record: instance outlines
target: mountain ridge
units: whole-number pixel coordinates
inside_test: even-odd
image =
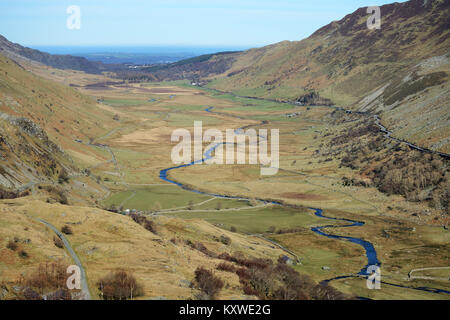
[[[26,47],[8,40],[4,36],[0,35],[0,53],[14,60],[19,60],[23,59],[44,64],[51,67],[61,69],[68,69],[82,71],[87,72],[85,73],[99,74],[106,71],[115,70],[125,68],[119,65],[106,65],[101,62],[91,61],[83,57],[74,56],[66,54],[51,54],[34,49]]]
[[[367,20],[370,16],[365,8],[360,8],[338,21],[334,21],[319,29],[309,37],[300,41],[284,41],[265,47],[252,49],[223,58],[218,54],[205,61],[185,64],[183,68],[168,66],[163,72],[157,71],[151,72],[148,79],[166,80],[195,79],[195,83],[206,83],[206,87],[243,96],[254,97],[312,105],[332,105],[381,115],[383,123],[398,137],[431,149],[449,153],[450,147],[448,128],[449,88],[448,84],[450,43],[450,0],[421,1],[411,0],[406,2],[381,5],[381,30],[371,30],[367,29]],[[223,70],[209,67],[216,64],[229,65]],[[429,59],[439,61],[439,65],[430,66]]]

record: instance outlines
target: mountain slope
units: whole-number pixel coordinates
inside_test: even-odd
[[[0,53],[14,60],[21,60],[23,59],[41,63],[45,65],[60,69],[66,69],[77,70],[96,74],[110,70],[119,70],[125,68],[124,66],[116,65],[106,65],[100,62],[90,61],[83,57],[80,57],[68,55],[50,54],[22,46],[19,44],[10,42],[4,37],[0,35]]]
[[[355,103],[370,91],[384,84],[388,80],[425,59],[447,53],[450,48],[448,21],[450,2],[442,0],[428,1],[415,0],[402,3],[389,4],[381,7],[382,21],[381,30],[369,30],[365,24],[369,16],[363,7],[349,15],[320,29],[307,39],[299,42],[283,42],[273,46],[248,51],[244,53],[227,73],[226,77],[214,84],[215,88],[246,94],[255,94],[259,96],[288,99],[295,99],[315,89],[323,96],[332,100],[337,104],[344,105]]]
[[[0,54],[0,190],[15,193],[28,189],[38,184],[47,183],[53,184],[61,178],[65,181],[69,177],[80,177],[84,157],[96,158],[102,160],[102,154],[94,148],[76,141],[89,141],[111,129],[114,124],[112,119],[113,115],[96,107],[96,101],[86,97],[73,89],[51,81],[45,80],[25,70],[15,62],[5,57]],[[57,188],[71,189],[70,185],[59,184]],[[92,183],[94,189],[100,190],[99,186]]]
[[[449,137],[448,54],[450,50],[449,0],[413,0],[402,3],[395,3],[381,6],[381,30],[369,30],[366,23],[370,15],[366,13],[366,8],[361,8],[341,19],[325,26],[306,39],[295,42],[284,41],[276,44],[235,54],[227,58],[232,67],[224,71],[215,69],[201,70],[198,64],[188,63],[182,68],[173,66],[153,73],[158,79],[193,79],[199,75],[210,82],[208,87],[245,96],[294,101],[310,105],[320,104],[325,105],[334,104],[342,107],[382,114],[382,121],[400,138],[407,139],[426,147],[446,152],[450,150]],[[216,60],[223,64],[225,58],[216,54],[202,64],[202,68]]]

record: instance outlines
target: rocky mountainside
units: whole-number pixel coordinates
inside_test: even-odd
[[[400,137],[434,149],[448,152],[450,147],[448,130],[449,124],[448,114],[449,106],[448,67],[450,47],[450,0],[413,0],[381,6],[381,29],[367,29],[367,21],[371,15],[362,7],[339,21],[334,21],[318,30],[308,38],[298,42],[284,42],[227,56],[214,55],[201,62],[190,62],[166,67],[163,72],[156,70],[151,73],[160,80],[202,77],[209,82],[208,87],[241,95],[283,100],[297,101],[303,104],[334,105],[382,114],[382,121]],[[206,68],[218,64],[231,66],[225,70],[221,68]]]
[[[233,91],[240,94],[283,99],[296,99],[315,91],[338,104],[346,104],[355,103],[373,89],[382,85],[394,77],[426,59],[446,54],[450,48],[448,19],[450,6],[450,0],[412,0],[404,3],[397,3],[381,6],[381,30],[368,29],[366,23],[370,16],[364,7],[359,9],[340,20],[332,22],[317,31],[308,38],[301,41],[292,42],[286,41],[276,44],[229,55],[212,55],[200,61],[187,61],[169,65],[163,73],[154,69],[154,74],[164,79],[184,77],[190,79],[195,73],[206,75],[211,79],[216,79],[211,86],[228,91]],[[217,64],[225,65],[224,59],[228,61],[229,69],[216,68]],[[212,67],[205,71],[207,65]]]
[[[45,80],[27,71],[14,61],[0,54],[0,199],[4,195],[14,195],[42,183],[67,182],[68,178],[81,175],[79,158],[95,156],[95,152],[87,145],[76,141],[89,141],[109,130],[108,121],[112,122],[112,115],[96,107],[95,100],[85,97],[74,89],[51,81]]]

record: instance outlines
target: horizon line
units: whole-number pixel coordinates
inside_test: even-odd
[[[16,42],[19,44],[26,47],[207,47],[254,47],[260,47],[270,45],[275,43],[287,41],[292,41],[290,40],[283,40],[271,43],[251,44],[178,44],[174,43],[156,44],[33,44]]]

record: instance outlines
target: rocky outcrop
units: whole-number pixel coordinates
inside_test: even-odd
[[[44,130],[42,129],[35,123],[31,120],[23,117],[18,117],[20,118],[15,118],[10,121],[13,125],[17,126],[20,130],[26,133],[31,136],[35,137],[42,141],[49,149],[50,152],[54,152],[63,153],[63,150],[57,145],[50,140]]]
[[[296,100],[295,103],[299,105],[304,105],[308,106],[312,105],[321,106],[329,106],[333,105],[332,101],[330,99],[322,98],[317,92],[313,91],[309,93],[304,95],[303,95]]]

